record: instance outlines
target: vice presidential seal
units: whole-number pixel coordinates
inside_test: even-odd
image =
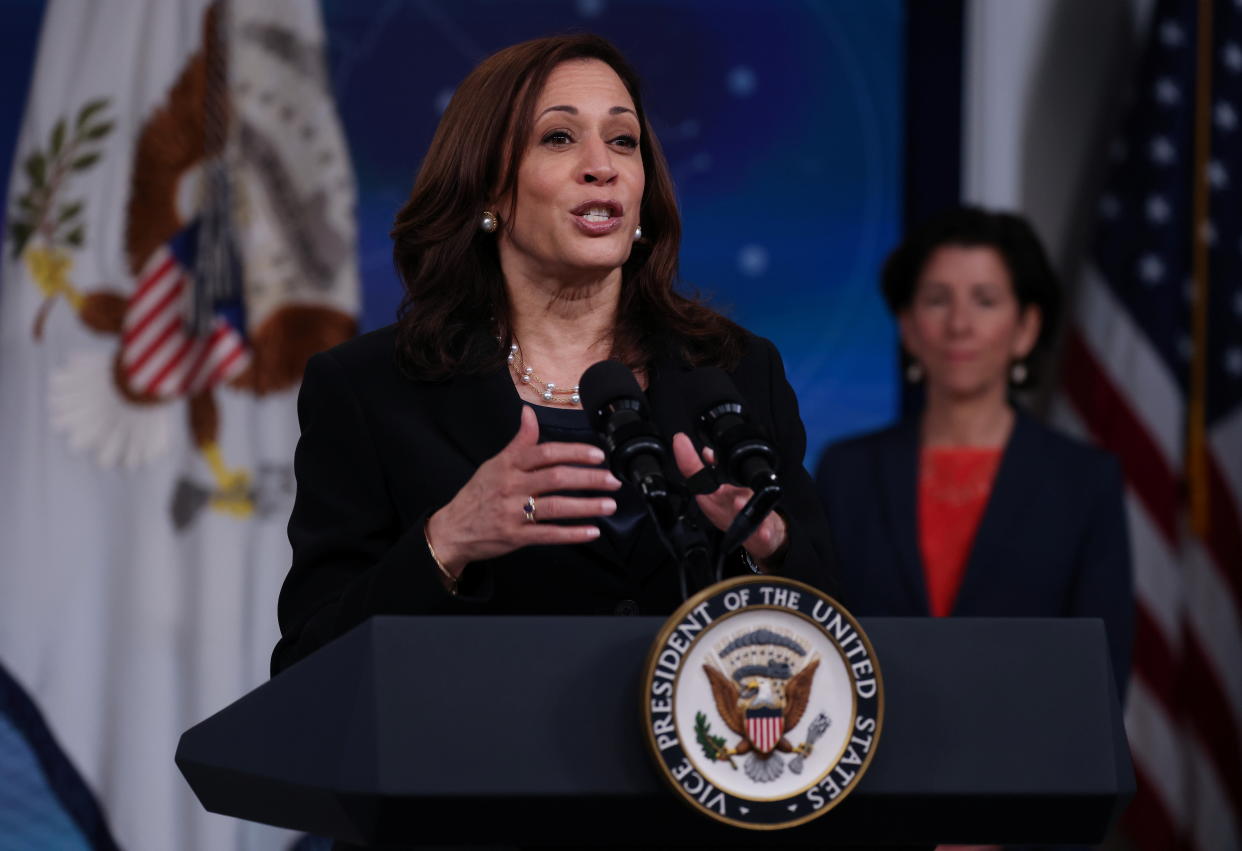
[[[853,790],[871,762],[882,729],[883,683],[871,645],[854,618],[833,599],[804,584],[773,576],[736,578],[710,587],[685,603],[664,625],[647,660],[642,710],[650,748],[665,778],[689,804],[715,819],[746,828],[766,830],[799,825],[828,811]]]

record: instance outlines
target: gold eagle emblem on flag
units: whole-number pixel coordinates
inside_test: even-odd
[[[257,397],[297,387],[308,357],[356,334],[357,275],[353,257],[352,174],[335,114],[320,107],[329,96],[319,47],[274,20],[222,16],[218,2],[203,11],[200,47],[188,55],[161,101],[133,131],[128,196],[116,210],[98,211],[64,198],[74,176],[109,163],[98,143],[118,131],[105,97],[85,105],[74,121],[60,120],[46,147],[30,155],[31,191],[20,198],[14,245],[45,298],[34,320],[34,339],[41,340],[51,307],[63,297],[88,330],[118,340],[109,360],[78,351],[52,376],[52,419],[74,447],[91,451],[101,465],[136,467],[161,455],[170,445],[165,407],[183,400],[192,443],[212,477],[209,485],[182,476],[173,497],[172,516],[179,529],[204,507],[240,516],[250,515],[263,500],[253,472],[227,463],[220,439],[222,412],[216,395],[224,387]],[[89,246],[85,221],[91,213],[124,216],[123,255],[133,288],[103,283],[81,288],[71,280],[73,251]]]

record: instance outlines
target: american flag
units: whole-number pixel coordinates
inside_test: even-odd
[[[1139,849],[1194,849],[1208,851],[1242,848],[1242,462],[1242,3],[1224,0],[1159,0],[1126,123],[1111,153],[1111,173],[1099,204],[1097,229],[1065,351],[1060,418],[1120,455],[1125,472],[1135,567],[1136,639],[1125,717],[1138,783],[1137,797],[1125,816],[1124,828]]]
[[[194,394],[234,377],[244,369],[249,359],[246,344],[240,333],[224,315],[214,315],[203,334],[195,334],[188,319],[193,287],[187,265],[169,245],[162,245],[152,254],[139,275],[136,288],[128,303],[122,324],[121,369],[126,385],[136,394],[165,399]]]

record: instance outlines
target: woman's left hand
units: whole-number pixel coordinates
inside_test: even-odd
[[[722,531],[727,531],[734,518],[750,499],[753,493],[751,489],[723,483],[713,493],[696,496],[700,508],[711,523]],[[787,539],[787,528],[784,518],[774,510],[765,519],[759,529],[743,542],[744,547],[754,560],[762,566],[784,547]],[[678,467],[683,476],[687,478],[703,469],[705,463],[713,463],[714,457],[711,448],[704,448],[702,459],[698,456],[690,439],[685,433],[678,432],[673,438],[673,454]]]

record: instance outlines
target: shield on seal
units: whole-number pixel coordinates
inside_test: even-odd
[[[784,719],[782,710],[774,707],[753,708],[746,711],[747,736],[754,747],[761,753],[766,754],[771,752],[781,740],[783,733],[783,727]]]

